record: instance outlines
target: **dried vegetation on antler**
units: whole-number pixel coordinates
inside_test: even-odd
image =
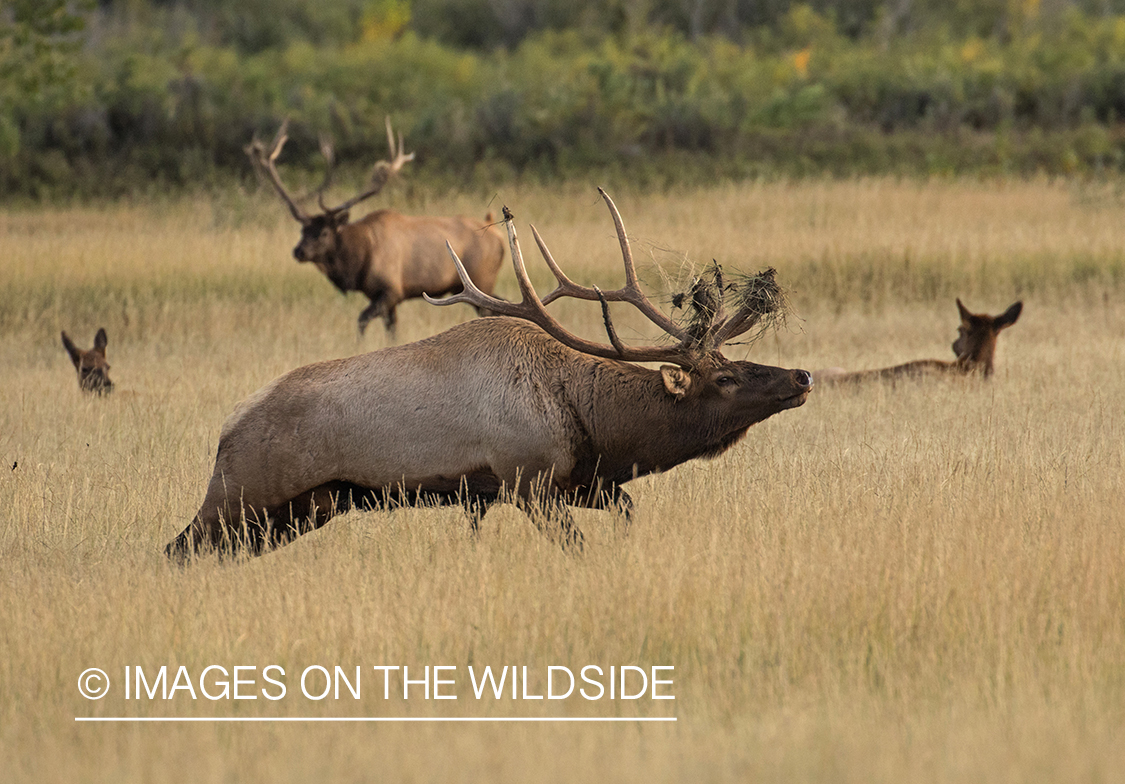
[[[784,295],[776,283],[773,268],[756,275],[734,275],[725,281],[721,267],[716,263],[694,281],[688,291],[673,297],[673,307],[685,309],[685,317],[678,321],[663,313],[643,292],[640,286],[629,241],[619,213],[610,197],[599,187],[599,192],[611,212],[622,254],[626,284],[620,289],[608,291],[576,284],[561,270],[535,227],[531,229],[542,256],[557,280],[556,288],[540,299],[528,277],[511,213],[505,206],[504,215],[513,263],[522,298],[519,303],[511,303],[485,294],[476,287],[455,252],[448,248],[464,285],[463,293],[442,299],[426,298],[430,302],[441,305],[463,302],[491,310],[495,314],[523,318],[534,322],[565,345],[591,355],[628,361],[668,361],[688,368],[707,354],[716,351],[725,343],[758,327],[759,334],[770,326],[784,321],[787,305]],[[610,345],[595,343],[570,333],[545,309],[548,304],[562,297],[599,301]],[[619,339],[607,304],[611,302],[626,302],[632,305],[676,343],[670,346],[627,346]]]
[[[703,273],[694,278],[685,291],[676,294],[671,298],[672,308],[684,311],[678,322],[698,343],[703,350],[710,350],[752,330],[756,333],[746,342],[751,342],[770,329],[784,325],[790,308],[787,297],[776,281],[776,270],[772,267],[753,275],[739,272],[728,273],[714,260]],[[726,314],[734,311],[739,320],[727,319]]]

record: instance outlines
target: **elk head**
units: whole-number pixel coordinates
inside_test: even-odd
[[[246,150],[256,171],[270,182],[293,216],[302,225],[301,238],[292,253],[298,262],[313,262],[339,287],[338,277],[333,275],[332,266],[335,259],[339,232],[349,221],[349,211],[351,207],[379,193],[390,178],[408,162],[414,159],[414,153],[404,154],[402,134],[398,135],[397,146],[389,117],[386,126],[390,155],[387,161],[379,161],[374,165],[365,190],[336,207],[326,206],[323,196],[330,182],[335,162],[332,142],[323,135],[320,140],[321,153],[326,159],[326,176],[316,191],[321,213],[312,216],[305,212],[284,186],[276,167],[276,161],[287,139],[288,120],[283,122],[269,150],[256,136]]]
[[[994,356],[999,332],[1017,322],[1022,310],[1022,301],[1014,303],[1003,313],[997,316],[991,316],[987,314],[975,314],[967,310],[959,299],[956,300],[961,319],[958,337],[951,347],[957,356],[957,363],[969,370],[979,370],[986,377],[992,373]]]
[[[438,305],[466,302],[504,316],[512,316],[532,321],[563,344],[588,355],[630,362],[666,362],[660,369],[665,391],[681,406],[705,405],[708,417],[721,419],[736,412],[735,420],[757,422],[777,412],[804,404],[813,383],[807,370],[790,371],[725,358],[719,350],[724,343],[759,326],[763,327],[784,316],[784,298],[776,283],[774,269],[736,281],[724,283],[722,271],[717,264],[693,284],[691,291],[679,298],[681,306],[690,294],[687,324],[678,323],[652,304],[640,287],[629,243],[621,218],[611,198],[599,187],[599,192],[611,212],[622,254],[626,284],[613,292],[574,284],[558,266],[534,225],[531,229],[542,256],[558,282],[556,288],[541,299],[534,290],[525,267],[511,213],[503,208],[512,259],[523,300],[515,304],[485,294],[474,284],[461,261],[447,242],[447,247],[463,283],[463,292],[443,299],[425,298]],[[545,308],[563,296],[600,302],[609,345],[593,342],[568,332]],[[677,343],[669,346],[627,346],[619,339],[610,315],[609,302],[628,302]],[[731,444],[718,444],[716,454]]]
[[[80,388],[85,392],[90,392],[101,395],[113,391],[113,384],[108,375],[110,367],[106,360],[107,333],[103,327],[96,332],[93,349],[87,350],[79,349],[63,330],[61,334],[62,342],[77,371]]]

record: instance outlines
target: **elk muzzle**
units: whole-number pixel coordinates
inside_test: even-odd
[[[790,375],[793,387],[792,393],[786,396],[781,397],[781,402],[787,404],[785,408],[793,408],[804,404],[814,385],[814,380],[811,373],[802,369],[790,370]]]

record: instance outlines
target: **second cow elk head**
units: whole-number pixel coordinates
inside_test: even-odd
[[[724,285],[715,272],[700,284],[708,296],[692,296],[687,323],[677,323],[658,309],[641,290],[620,215],[604,193],[614,220],[625,266],[625,287],[611,292],[574,284],[559,268],[536,232],[536,240],[559,285],[541,300],[529,281],[510,215],[506,214],[510,251],[522,295],[520,304],[498,300],[480,289],[461,260],[452,254],[465,291],[436,303],[467,302],[501,315],[459,325],[423,341],[297,368],[247,398],[224,423],[212,476],[198,514],[166,550],[177,561],[208,550],[261,552],[286,543],[352,507],[385,508],[405,504],[462,504],[475,528],[491,504],[512,500],[563,545],[581,549],[583,538],[567,507],[620,510],[627,518],[633,503],[621,486],[634,478],[670,469],[691,459],[714,457],[734,446],[755,423],[804,403],[813,383],[808,373],[724,358],[720,346],[774,317],[782,302],[772,271]],[[567,331],[545,308],[561,296],[600,302],[610,344],[593,342]],[[675,341],[675,345],[634,347],[623,345],[609,317],[609,302],[628,302]],[[667,362],[657,370],[633,363],[645,361]]]
[[[852,372],[846,372],[838,367],[815,372],[816,382],[835,383],[886,380],[934,375],[979,375],[986,378],[992,374],[999,333],[1014,324],[1022,312],[1022,301],[1017,301],[1001,314],[994,316],[984,313],[971,313],[958,298],[956,302],[961,320],[958,336],[952,346],[956,359],[951,361],[931,359],[914,361],[886,368]]]
[[[98,394],[105,394],[113,391],[114,386],[108,375],[110,368],[106,358],[107,335],[104,328],[100,328],[95,336],[93,349],[85,350],[77,347],[64,330],[61,334],[62,342],[77,372],[79,385],[82,391]]]
[[[328,207],[323,197],[331,177],[334,159],[332,144],[322,137],[321,150],[327,162],[326,177],[317,192],[321,212],[309,215],[284,186],[275,164],[287,139],[287,123],[283,123],[269,148],[256,138],[246,150],[257,171],[269,181],[301,226],[301,239],[292,253],[298,262],[312,263],[342,292],[359,291],[371,301],[357,319],[361,334],[371,320],[382,317],[388,331],[393,331],[396,321],[395,309],[400,302],[426,294],[440,295],[461,290],[460,280],[443,247],[447,240],[462,254],[476,281],[491,292],[503,260],[503,239],[490,225],[491,215],[484,222],[466,217],[410,217],[389,209],[378,210],[355,222],[350,222],[350,208],[379,193],[390,178],[415,156],[404,153],[401,133],[396,141],[388,119],[387,130],[390,158],[375,164],[366,189],[336,207]]]

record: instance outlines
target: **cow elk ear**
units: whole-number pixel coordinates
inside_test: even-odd
[[[81,353],[80,351],[71,340],[65,331],[62,331],[61,336],[62,342],[72,362],[76,368],[79,367],[81,359]]]
[[[666,391],[671,395],[678,399],[683,398],[687,394],[691,384],[691,379],[690,374],[680,367],[673,365],[662,365],[660,370]]]
[[[970,311],[968,311],[962,303],[959,297],[956,301],[960,316],[963,322],[969,322],[973,315]]]
[[[104,358],[106,354],[106,349],[108,340],[107,338],[107,334],[104,328],[100,328],[96,334],[94,342],[94,349],[99,352],[102,356]]]
[[[997,331],[1010,326],[1017,321],[1022,311],[1022,301],[1018,301],[1011,306],[1002,314],[995,319],[994,326]]]

